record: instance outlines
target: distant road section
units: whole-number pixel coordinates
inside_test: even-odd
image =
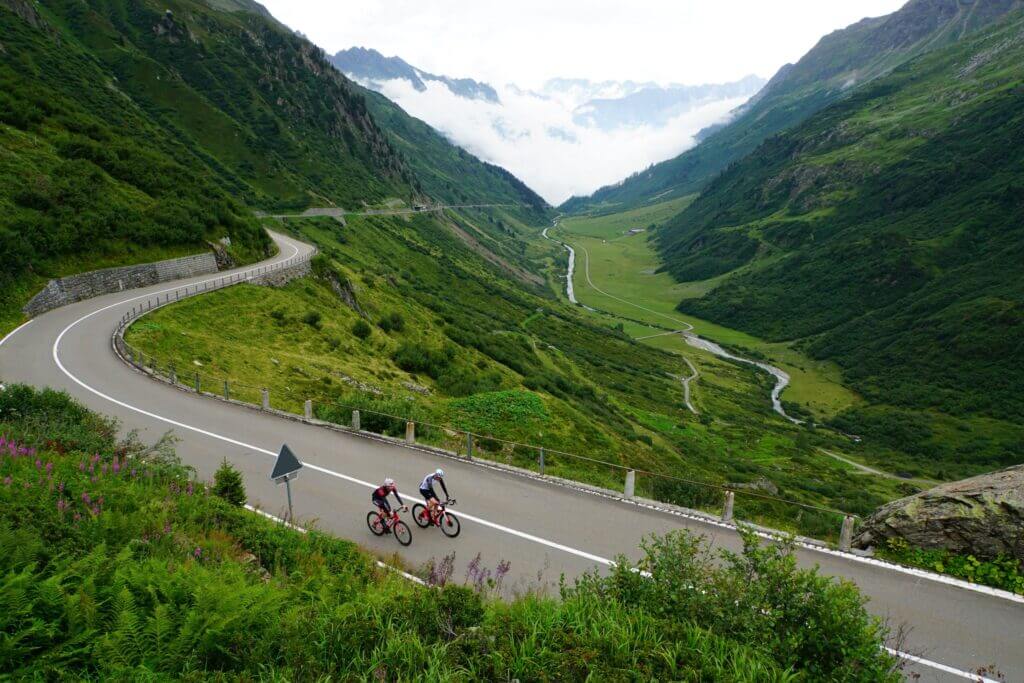
[[[298,214],[268,214],[261,212],[257,212],[258,217],[281,219],[324,217],[340,218],[346,216],[406,215],[421,213],[440,212],[449,209],[487,208],[510,208],[521,205],[513,204],[464,204],[462,205],[426,205],[420,208],[382,209],[348,210],[340,207],[330,207],[310,208]]]

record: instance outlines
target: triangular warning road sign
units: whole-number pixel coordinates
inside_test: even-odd
[[[270,477],[274,481],[296,473],[303,465],[285,443],[281,448]]]

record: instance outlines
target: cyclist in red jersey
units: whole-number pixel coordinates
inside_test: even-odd
[[[391,507],[387,498],[389,494],[394,494],[399,504],[404,508],[405,504],[397,490],[394,480],[390,478],[385,478],[382,485],[373,491],[371,495],[372,502],[376,505],[385,517],[390,517]]]

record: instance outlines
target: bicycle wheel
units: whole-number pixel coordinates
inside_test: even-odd
[[[392,528],[393,533],[396,539],[401,545],[406,546],[410,545],[412,539],[410,530],[407,524],[402,521],[396,521]]]
[[[371,512],[367,514],[367,524],[370,530],[374,535],[379,536],[383,535],[385,531],[384,525],[379,515],[375,512]]]
[[[413,518],[416,524],[421,528],[426,528],[430,523],[428,511],[424,505],[418,503],[413,505],[412,510]]]
[[[453,538],[459,535],[461,528],[458,518],[450,513],[445,513],[440,522],[442,532],[448,537]]]

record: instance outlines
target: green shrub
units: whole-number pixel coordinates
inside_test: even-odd
[[[353,335],[360,339],[366,339],[372,334],[372,330],[368,324],[363,320],[359,318],[353,325],[351,329]]]
[[[309,326],[319,330],[321,327],[321,314],[317,311],[309,311],[302,317],[302,322]]]
[[[220,466],[215,472],[213,490],[214,494],[236,506],[243,506],[247,499],[241,472],[231,464],[225,457]]]
[[[393,355],[393,359],[396,365],[407,372],[418,374],[422,373],[436,379],[450,366],[454,357],[454,347],[448,346],[438,349],[419,342],[403,342]]]
[[[589,574],[562,591],[565,598],[595,594],[656,616],[679,622],[699,623],[715,633],[744,642],[769,655],[781,665],[804,673],[809,680],[850,681],[899,681],[895,659],[879,648],[888,633],[879,620],[864,609],[866,601],[852,583],[839,581],[797,567],[792,541],[762,545],[751,530],[741,530],[745,547],[740,554],[727,551],[709,552],[706,539],[686,531],[673,532],[663,537],[651,536],[643,542],[644,559],[635,565],[623,557],[609,575]]]
[[[398,332],[404,331],[405,327],[405,322],[403,316],[398,312],[391,312],[380,319],[377,326],[385,332],[389,333],[393,331]]]

